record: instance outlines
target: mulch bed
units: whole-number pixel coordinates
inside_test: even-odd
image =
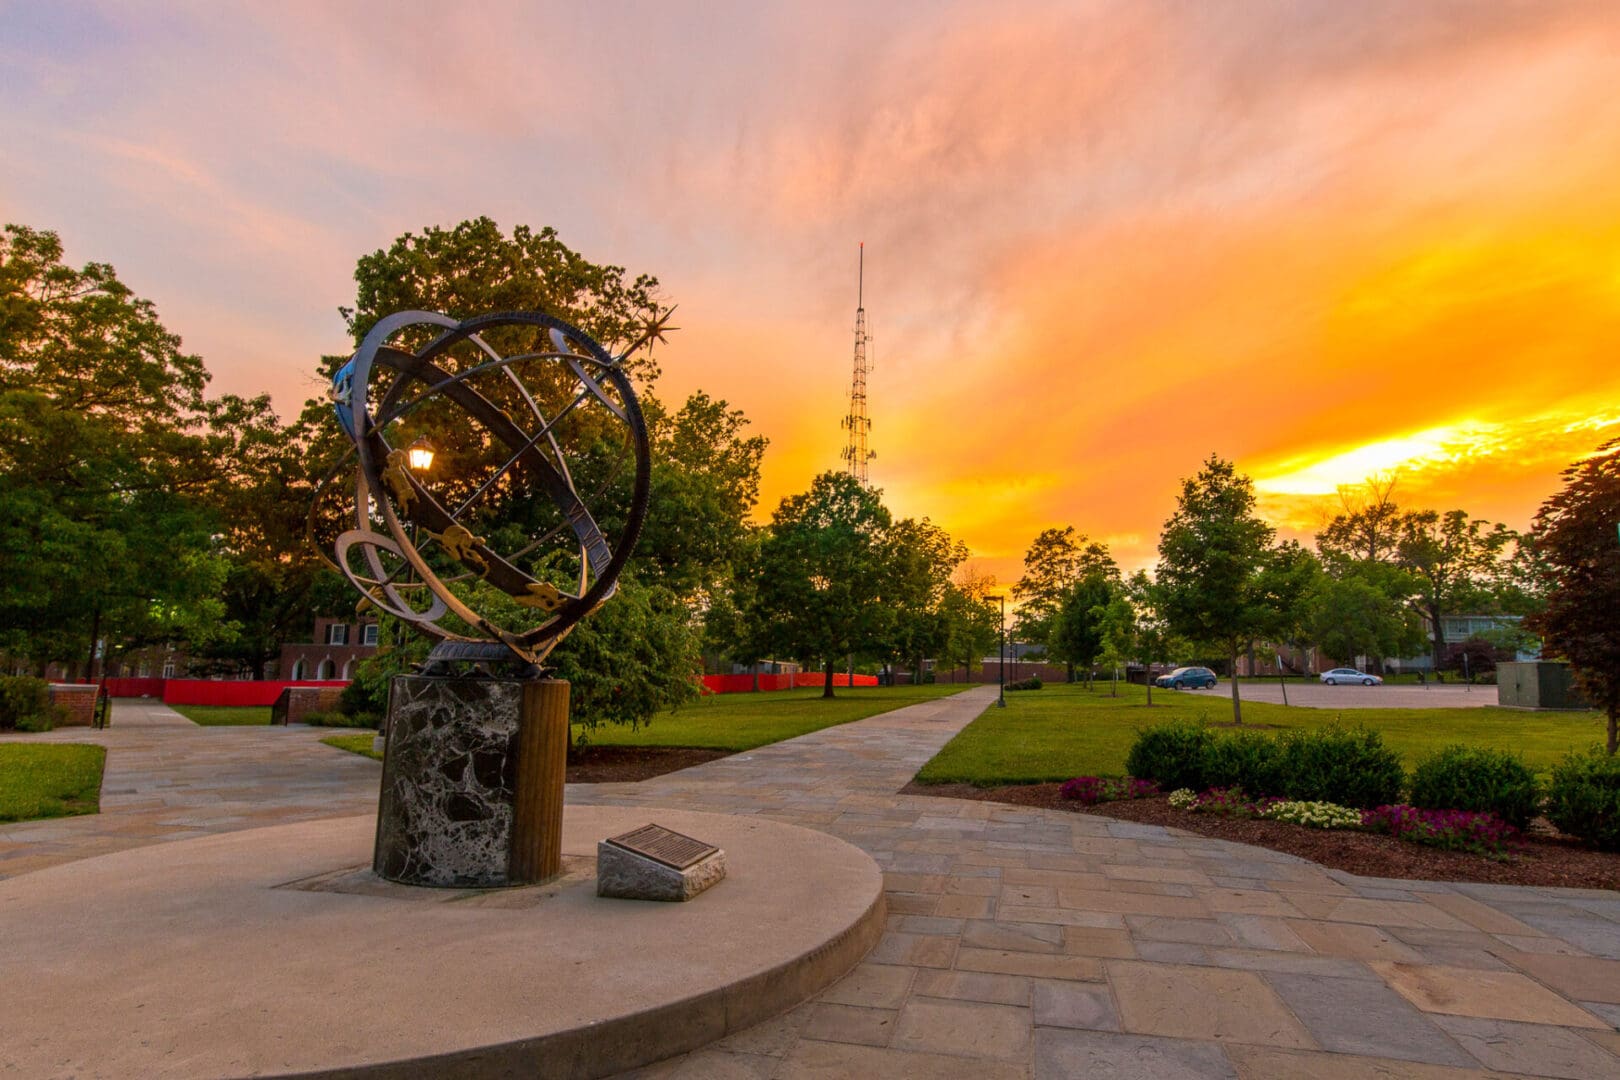
[[[566,776],[567,783],[602,783],[635,782],[683,769],[730,755],[731,751],[678,747],[637,747],[589,745],[583,747],[573,746],[569,748]]]
[[[1334,869],[1375,877],[1620,890],[1620,854],[1597,852],[1581,847],[1538,819],[1516,853],[1505,860],[1433,848],[1383,835],[1343,830],[1320,830],[1284,822],[1222,817],[1172,809],[1164,796],[1104,803],[1090,808],[1060,797],[1058,783],[1008,786],[983,790],[966,784],[923,785],[913,782],[904,789],[905,794],[961,798],[1104,816],[1120,820],[1159,825],[1292,854]]]

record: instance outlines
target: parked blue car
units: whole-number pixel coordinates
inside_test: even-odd
[[[1162,688],[1178,689],[1191,689],[1212,688],[1216,686],[1217,678],[1213,671],[1205,667],[1190,666],[1177,668],[1171,672],[1156,679],[1155,685]]]

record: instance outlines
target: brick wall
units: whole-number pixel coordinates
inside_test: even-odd
[[[50,701],[59,711],[58,726],[92,726],[98,687],[94,685],[86,685],[53,683],[50,687]]]
[[[344,687],[286,687],[272,708],[272,722],[278,724],[302,723],[310,713],[335,710]]]

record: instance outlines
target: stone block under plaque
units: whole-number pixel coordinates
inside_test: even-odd
[[[598,842],[597,895],[603,897],[664,901],[686,901],[722,880],[726,872],[725,853],[717,847],[654,824],[650,824]]]

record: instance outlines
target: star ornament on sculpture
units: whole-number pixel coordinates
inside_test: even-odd
[[[665,334],[671,309],[650,319],[637,343],[616,358],[579,328],[540,312],[495,313],[461,321],[435,312],[406,311],[380,319],[332,381],[334,412],[352,448],[319,489],[310,513],[310,535],[370,605],[435,640],[425,671],[443,671],[453,662],[512,663],[534,669],[578,621],[609,599],[643,525],[651,486],[647,427],[622,361],[631,351]],[[352,476],[352,501],[341,511],[333,506],[342,474]]]
[[[637,349],[654,344],[667,344],[666,333],[677,331],[681,328],[669,326],[669,320],[678,305],[672,305],[659,314],[655,307],[653,313],[643,322],[641,335],[627,348],[620,355],[621,362]]]

